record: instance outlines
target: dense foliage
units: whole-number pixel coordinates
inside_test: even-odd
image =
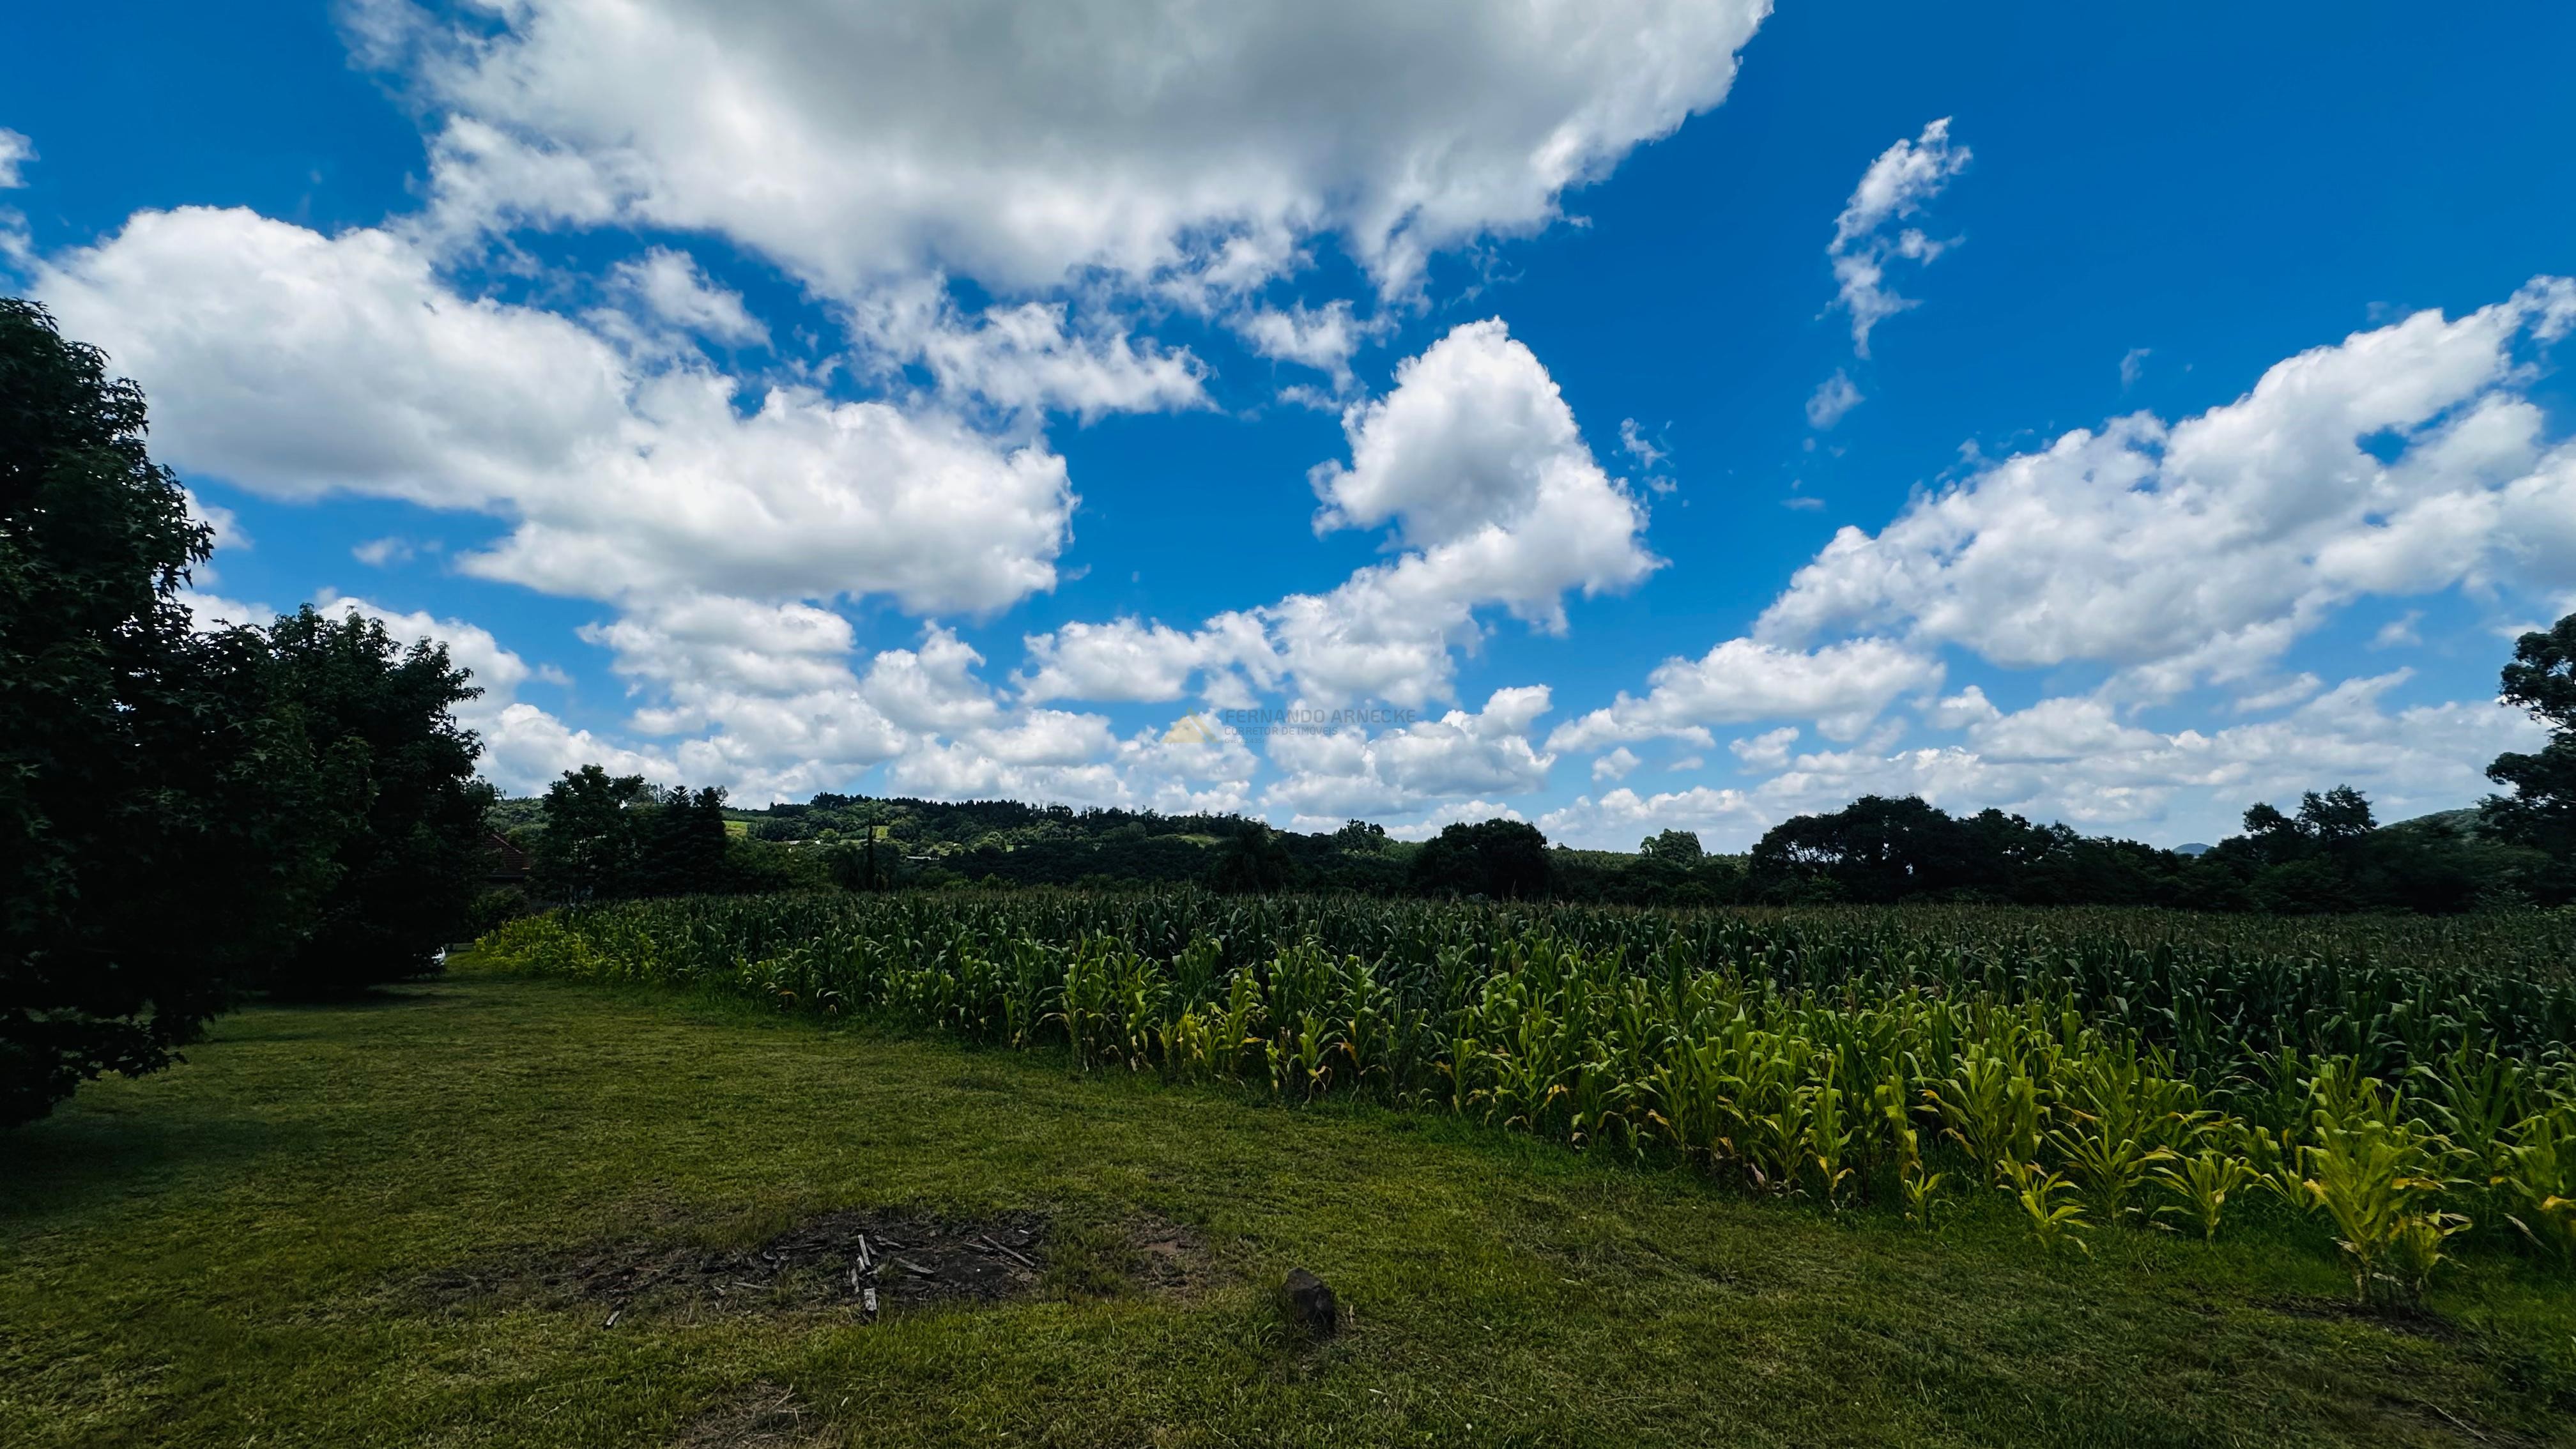
[[[2099,1227],[2164,1220],[2208,1236],[2253,1193],[2330,1222],[2363,1298],[2412,1300],[2461,1231],[2565,1260],[2576,1251],[2576,920],[2563,914],[2310,925],[2147,912],[2020,913],[1978,908],[1682,915],[1285,897],[1250,902],[1189,893],[1141,897],[901,895],[696,899],[570,911],[513,924],[485,941],[487,955],[524,969],[594,980],[719,987],[797,1009],[862,1017],[1192,1082],[1235,1083],[1292,1101],[1340,1093],[1465,1116],[1591,1148],[1694,1166],[1834,1206],[1871,1198],[1926,1218],[1948,1194],[1989,1185],[2013,1197],[2045,1244],[2073,1247]]]
[[[337,798],[347,811],[329,861],[336,880],[298,944],[260,977],[268,986],[301,995],[325,995],[422,975],[468,916],[489,868],[483,818],[497,792],[473,777],[480,742],[455,722],[451,707],[480,693],[438,644],[399,645],[378,622],[355,615],[323,616],[308,608],[280,619],[265,632],[280,704],[299,722],[311,748],[338,780]]]
[[[1332,832],[1283,831],[1239,817],[820,795],[813,802],[725,812],[745,830],[719,867],[651,880],[626,867],[544,877],[546,899],[576,901],[697,891],[936,886],[1134,888],[1200,884],[1227,894],[1297,891],[1661,906],[1928,902],[2042,905],[2156,905],[2207,911],[2295,914],[2374,912],[2439,914],[2557,904],[2576,897],[2576,867],[2469,810],[2381,827],[2358,791],[2311,792],[2294,815],[2260,804],[2245,814],[2246,834],[2188,852],[2093,836],[1993,809],[1957,818],[1917,798],[1865,797],[1840,810],[1783,821],[1744,856],[1708,854],[1691,831],[1664,829],[1631,853],[1552,847],[1534,826],[1506,819],[1452,824],[1424,843],[1394,841],[1381,826],[1355,820]],[[639,779],[626,780],[614,810],[589,809],[559,852],[635,850],[613,844],[615,809],[646,817],[665,806]],[[504,801],[489,818],[542,857],[556,804],[548,801]],[[579,788],[605,801],[613,781],[593,767]]]
[[[2361,793],[2342,786],[2307,794],[2295,816],[2261,803],[2245,812],[2245,833],[2191,855],[2126,841],[2081,836],[2063,824],[2040,825],[1996,809],[1956,818],[1918,799],[1862,798],[1841,811],[1795,818],[1769,831],[1752,851],[1735,898],[1781,902],[1976,901],[2040,905],[2157,905],[2198,910],[2305,914],[2343,912],[2459,913],[2477,908],[2566,901],[2576,878],[2549,854],[2490,836],[2471,811],[2381,828]]]
[[[542,802],[543,830],[534,835],[534,883],[548,899],[573,902],[725,891],[742,884],[728,866],[729,837],[721,790],[659,789],[640,776],[612,777],[596,764],[569,771],[549,789]]]
[[[1431,895],[1477,896],[1495,900],[1542,899],[1552,893],[1554,871],[1543,834],[1533,826],[1514,820],[1494,819],[1474,824],[1450,824],[1425,844],[1410,862],[1409,883],[1416,892]]]
[[[2546,853],[2562,863],[2576,862],[2576,613],[2547,630],[2522,634],[2513,657],[2502,673],[2501,698],[2524,708],[2553,731],[2548,742],[2538,753],[2504,753],[2490,766],[2490,777],[2513,790],[2511,795],[2489,798],[2482,811],[2487,824],[2499,837]]]
[[[263,794],[315,794],[307,752],[270,710],[257,641],[239,633],[198,637],[174,592],[212,547],[208,529],[190,518],[183,488],[144,449],[144,402],[132,384],[108,381],[97,352],[62,340],[41,308],[0,299],[0,823],[0,1125],[38,1116],[83,1078],[157,1067],[220,1006],[226,978],[283,942],[282,923],[326,884],[320,863],[269,829]]]
[[[453,894],[407,873],[480,840],[481,799],[463,795],[475,749],[443,716],[459,682],[436,649],[394,659],[380,628],[301,615],[272,628],[195,631],[179,592],[213,543],[176,478],[148,457],[144,398],[131,383],[111,380],[96,350],[64,340],[41,307],[0,298],[0,902],[0,1127],[36,1118],[85,1078],[159,1068],[244,984],[265,979],[307,988],[422,967],[420,943],[456,923],[433,920]]]

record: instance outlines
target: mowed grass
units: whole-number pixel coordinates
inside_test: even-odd
[[[0,1140],[0,1445],[514,1445],[791,1443],[1076,1445],[2576,1443],[2576,1284],[2488,1253],[2437,1289],[2433,1320],[2391,1324],[2338,1311],[2350,1283],[2310,1234],[2256,1227],[2213,1248],[2136,1230],[2098,1234],[2092,1259],[2043,1257],[1998,1195],[1927,1233],[1875,1209],[1836,1216],[1442,1120],[1347,1108],[1288,1110],[1121,1077],[1073,1077],[1061,1063],[768,1018],[733,1003],[466,975],[340,1007],[244,1010],[167,1074],[92,1085],[50,1119]],[[1038,1211],[1058,1223],[1057,1292],[1003,1305],[929,1310],[866,1324],[844,1311],[619,1321],[585,1305],[430,1292],[439,1275],[627,1238],[753,1244],[825,1209],[880,1206],[968,1217]],[[1208,1248],[1187,1292],[1122,1283],[1118,1226],[1150,1216],[1195,1226]],[[1320,1273],[1353,1313],[1346,1333],[1314,1346],[1283,1329],[1272,1290],[1294,1265]]]

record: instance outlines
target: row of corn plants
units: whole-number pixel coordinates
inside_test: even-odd
[[[2156,1226],[2212,1238],[2245,1209],[2310,1219],[2329,1229],[2364,1301],[2411,1303],[2462,1240],[2576,1262],[2576,1076],[2565,920],[2538,916],[2481,922],[2499,948],[2482,958],[2424,950],[2402,922],[2267,932],[2148,913],[1882,912],[1681,915],[1350,901],[1236,901],[1186,893],[1149,897],[912,895],[691,899],[596,907],[519,920],[485,940],[484,955],[524,970],[588,980],[718,988],[778,1004],[1012,1047],[1064,1051],[1080,1067],[1239,1087],[1294,1102],[1341,1096],[1447,1113],[1645,1162],[1678,1163],[1833,1209],[1883,1202],[1924,1223],[1967,1192],[2002,1193],[2049,1249],[2079,1252],[2104,1228]]]

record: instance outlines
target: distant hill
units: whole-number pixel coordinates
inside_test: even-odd
[[[2436,812],[2388,824],[2383,829],[2427,833],[2451,833],[2472,838],[2485,835],[2482,812],[2476,806],[2445,811]]]

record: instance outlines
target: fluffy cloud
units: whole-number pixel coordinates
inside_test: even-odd
[[[670,784],[682,779],[682,771],[668,754],[634,750],[586,731],[572,729],[551,713],[516,697],[520,687],[538,673],[484,628],[459,620],[387,609],[362,599],[326,593],[317,602],[322,611],[375,620],[397,639],[444,644],[452,662],[469,670],[482,695],[456,707],[457,720],[480,735],[485,749],[478,772],[508,792],[536,793],[567,770],[594,762],[620,774],[638,774]]]
[[[1546,370],[1496,322],[1468,325],[1407,364],[1391,394],[1347,414],[1351,461],[1317,474],[1322,526],[1386,530],[1393,557],[1331,588],[1177,630],[1127,619],[1038,638],[1008,703],[975,676],[981,656],[934,624],[916,647],[864,655],[836,602],[881,596],[918,615],[995,612],[1053,584],[1077,499],[1043,432],[1047,416],[1208,407],[1200,360],[1135,332],[1138,310],[1178,305],[1354,395],[1351,359],[1395,314],[1262,294],[1329,241],[1393,298],[1415,290],[1430,254],[1543,228],[1564,193],[1723,97],[1765,0],[1550,0],[1505,11],[1457,0],[1402,13],[1340,1],[1224,7],[1180,18],[1137,0],[846,7],[795,0],[542,0],[498,6],[354,0],[342,14],[363,63],[397,73],[432,129],[426,211],[330,236],[240,210],[141,211],[101,243],[27,260],[34,291],[152,394],[156,450],[180,468],[289,502],[356,494],[502,518],[506,536],[451,562],[464,572],[615,606],[580,637],[611,654],[647,751],[614,751],[497,690],[489,721],[521,729],[513,782],[580,747],[755,794],[799,793],[874,766],[928,791],[1004,790],[1103,801],[1244,801],[1256,763],[1239,742],[1170,758],[1161,739],[1118,740],[1098,717],[1043,707],[1057,697],[1247,702],[1292,680],[1312,693],[1438,699],[1489,608],[1562,630],[1567,592],[1631,588],[1657,564],[1643,548],[1644,509],[1594,461]],[[768,348],[771,329],[685,250],[655,244],[591,278],[543,271],[513,233],[560,226],[719,237],[808,283],[855,349],[821,366],[775,361],[779,385],[749,388],[706,353]],[[1369,766],[1417,797],[1530,780],[1545,764],[1517,735],[1441,788],[1430,745],[1398,738]],[[471,294],[453,278],[496,254],[545,306]],[[0,132],[0,183],[33,151]],[[380,567],[409,548],[393,537],[359,547]],[[404,618],[471,643],[470,624]],[[824,392],[836,374],[871,401]]]
[[[1894,629],[1919,646],[1958,642],[1998,663],[2025,668],[2094,659],[2127,667],[2126,687],[2147,696],[2255,674],[2337,607],[2364,594],[2406,595],[2511,576],[2546,585],[2576,578],[2576,453],[2545,440],[2543,413],[2520,393],[2530,378],[2516,358],[2519,343],[2552,341],[2576,323],[2576,283],[2543,278],[2506,301],[2450,322],[2431,311],[2277,363],[2245,397],[2169,427],[2143,413],[2063,436],[2046,449],[2000,461],[1948,492],[1920,499],[1875,537],[1846,527],[1759,620],[1757,637],[1785,645],[1833,628]]]
[[[1634,752],[1622,746],[1596,758],[1591,765],[1591,775],[1595,782],[1618,780],[1633,772],[1642,761]]]
[[[1641,839],[1666,829],[1687,829],[1715,838],[1712,843],[1739,848],[1774,822],[1741,790],[1696,786],[1685,790],[1644,796],[1624,786],[1596,798],[1581,795],[1570,805],[1541,815],[1536,824],[1553,840],[1592,848],[1634,850]]]
[[[1708,726],[1787,718],[1810,719],[1829,734],[1843,739],[1857,735],[1896,697],[1937,687],[1944,673],[1939,661],[1885,640],[1864,638],[1803,652],[1745,639],[1727,640],[1698,660],[1669,659],[1651,673],[1648,694],[1640,699],[1622,692],[1613,704],[1558,727],[1548,742],[1549,749],[1582,751],[1620,740],[1672,737],[1704,745],[1714,742]]]
[[[1186,349],[1168,349],[1133,337],[1119,324],[1098,315],[1078,325],[1068,303],[1035,301],[988,308],[970,319],[956,307],[940,279],[932,278],[883,289],[845,309],[849,328],[885,382],[900,388],[900,369],[917,366],[929,372],[941,399],[958,406],[981,406],[1004,414],[1033,416],[1050,409],[1070,412],[1086,422],[1112,412],[1174,411],[1207,407],[1203,364]]]
[[[1352,458],[1313,469],[1318,530],[1388,527],[1402,552],[1394,561],[1362,568],[1331,592],[1293,595],[1258,610],[1223,615],[1193,633],[1134,621],[1070,628],[1030,640],[1032,697],[1176,698],[1191,675],[1268,686],[1287,674],[1310,696],[1416,704],[1448,694],[1453,650],[1480,638],[1476,610],[1496,606],[1542,630],[1564,630],[1566,593],[1598,594],[1631,588],[1661,564],[1642,543],[1647,511],[1625,485],[1598,466],[1549,372],[1497,319],[1463,324],[1398,368],[1394,390],[1343,415]]]
[[[1387,833],[1395,839],[1418,842],[1428,840],[1450,824],[1466,823],[1470,824],[1496,820],[1526,821],[1525,817],[1520,811],[1505,803],[1477,799],[1440,805],[1418,819],[1387,825]],[[1313,828],[1330,828],[1333,822],[1323,819]]]
[[[835,687],[849,680],[846,659],[855,642],[849,622],[833,611],[802,604],[767,604],[723,595],[690,595],[647,603],[613,623],[584,627],[581,638],[615,652],[617,672],[630,678],[714,690],[744,690],[767,694],[791,694]]]
[[[814,0],[526,0],[449,24],[402,0],[362,0],[351,21],[369,59],[407,69],[448,118],[433,148],[433,189],[450,224],[622,224],[719,233],[775,259],[826,292],[854,296],[883,278],[958,271],[1004,289],[1046,288],[1085,268],[1240,287],[1292,267],[1308,238],[1331,233],[1391,291],[1407,286],[1429,254],[1488,236],[1526,233],[1555,219],[1560,195],[1725,96],[1739,50],[1768,11],[1762,0],[1549,0],[1500,8],[1467,0],[1394,8],[1351,0],[1251,3],[1177,11],[1140,0],[925,0],[855,7]]]
[[[2351,783],[2371,794],[2386,819],[2457,804],[2484,792],[2484,765],[2502,750],[2530,747],[2540,732],[2526,716],[2488,700],[2385,708],[2383,698],[2409,677],[2402,672],[2346,681],[2279,718],[2213,731],[2157,731],[2122,722],[2100,700],[2055,698],[1971,726],[1964,745],[1880,755],[1812,755],[1761,789],[1781,809],[1831,808],[1859,792],[1916,793],[1958,809],[1995,805],[2100,830],[2154,822],[2209,838],[2233,828],[2237,815],[2254,800],[2284,800],[2331,783]]]
[[[38,157],[32,142],[25,134],[5,128],[0,128],[0,189],[15,189],[25,186],[23,167]]]
[[[46,261],[33,288],[72,333],[101,344],[152,396],[156,450],[173,462],[272,496],[302,500],[345,491],[500,514],[518,525],[500,545],[463,563],[470,571],[555,592],[611,599],[705,591],[777,598],[888,594],[914,610],[992,610],[1052,585],[1074,502],[1062,461],[1037,443],[1003,443],[945,414],[773,388],[746,417],[730,379],[694,363],[641,372],[602,337],[552,312],[457,296],[434,273],[428,255],[390,231],[359,229],[331,238],[239,209],[138,213],[115,238]]]
[[[1163,730],[1147,730],[1123,739],[1111,739],[1104,720],[1056,711],[1039,711],[1012,729],[968,735],[954,742],[929,742],[888,766],[888,783],[892,789],[934,798],[1008,798],[1181,813],[1241,813],[1251,806],[1251,780],[1258,763],[1239,738],[1223,731],[1210,738],[1167,739]]]
[[[770,338],[766,326],[750,315],[739,294],[715,285],[686,253],[656,247],[640,259],[619,264],[612,272],[612,285],[630,294],[655,319],[680,331],[738,347],[766,345]]]
[[[1549,608],[1568,586],[1613,587],[1639,581],[1654,564],[1634,539],[1643,521],[1636,503],[1608,481],[1586,446],[1559,388],[1527,347],[1511,339],[1501,319],[1463,324],[1397,370],[1395,387],[1386,397],[1352,408],[1343,418],[1352,461],[1321,464],[1311,481],[1323,503],[1317,530],[1395,525],[1402,544],[1429,553],[1508,535],[1515,562],[1530,549],[1528,523],[1543,514],[1549,523],[1573,523],[1582,535],[1575,552],[1528,560],[1551,568],[1525,581],[1506,577],[1504,586]]]
[[[1772,824],[1797,814],[1836,809],[1861,794],[1918,795],[1955,812],[1997,807],[2098,832],[2125,833],[2142,829],[2169,842],[2229,834],[2249,803],[2286,800],[2333,783],[2350,783],[2370,794],[2384,819],[2455,805],[2482,793],[2484,764],[2501,750],[2531,748],[2541,733],[2527,716],[2487,700],[2387,708],[2382,699],[2409,677],[2401,672],[2347,681],[2280,718],[2213,731],[2148,729],[2123,721],[2100,699],[2056,697],[2010,714],[1995,709],[1973,690],[1943,704],[1967,730],[1961,742],[1906,750],[1820,751],[1763,763],[1776,773],[1744,789],[1697,788],[1647,796],[1622,788],[1540,817],[1550,836],[1606,848],[1630,848],[1642,832],[1671,827],[1702,829],[1716,847],[1742,849]]]
[[[1392,393],[1344,414],[1352,461],[1319,465],[1312,478],[1322,504],[1317,529],[1392,525],[1396,541],[1410,550],[1391,563],[1362,569],[1330,594],[1292,596],[1266,611],[1287,667],[1310,692],[1415,703],[1447,693],[1452,647],[1475,639],[1474,610],[1495,604],[1540,629],[1563,632],[1567,592],[1591,595],[1631,588],[1661,564],[1642,544],[1647,512],[1625,485],[1600,469],[1547,369],[1496,320],[1461,325],[1399,370]]]
[[[853,776],[882,764],[888,789],[941,798],[1003,797],[1170,810],[1233,810],[1246,805],[1257,763],[1237,738],[1178,747],[1150,731],[1122,741],[1101,716],[1052,709],[1008,708],[978,673],[985,659],[951,629],[927,623],[916,647],[880,650],[858,670],[852,629],[838,613],[804,604],[765,604],[724,596],[694,596],[640,607],[612,623],[585,629],[585,639],[615,652],[615,667],[649,699],[628,722],[642,736],[673,740],[667,755],[692,782],[725,784],[749,800],[800,798],[818,789],[845,789]]]
[[[1912,216],[1969,163],[1972,152],[1949,141],[1950,117],[1928,123],[1918,138],[1898,140],[1871,163],[1838,218],[1828,251],[1839,288],[1837,303],[1850,315],[1855,352],[1868,358],[1870,333],[1879,322],[1916,304],[1887,288],[1884,270],[1891,259],[1901,258],[1927,264],[1951,244],[1931,239],[1919,229],[1907,228],[1888,236],[1889,224]]]
[[[1349,814],[1410,808],[1424,803],[1489,793],[1511,795],[1539,788],[1556,756],[1535,751],[1528,738],[1533,723],[1549,709],[1550,691],[1543,686],[1496,690],[1479,712],[1452,710],[1436,720],[1424,720],[1371,735],[1357,729],[1328,733],[1281,731],[1269,739],[1268,758],[1284,772],[1264,798],[1304,816]]]
[[[1245,675],[1265,688],[1276,684],[1280,667],[1262,619],[1251,613],[1233,612],[1215,617],[1194,632],[1125,617],[1106,624],[1075,623],[1024,640],[1030,662],[1021,684],[1023,698],[1034,702],[1069,697],[1097,701],[1163,702],[1182,698],[1195,676],[1212,704],[1242,706],[1252,702]]]
[[[1257,355],[1302,366],[1331,375],[1338,390],[1348,390],[1354,383],[1350,362],[1362,344],[1391,330],[1385,317],[1367,323],[1355,319],[1349,300],[1336,300],[1316,309],[1300,303],[1288,309],[1262,308],[1241,315],[1234,324],[1249,348]]]
[[[1790,748],[1800,737],[1801,731],[1796,726],[1783,726],[1754,736],[1729,741],[1729,750],[1748,766],[1758,769],[1777,770],[1786,764]]]

